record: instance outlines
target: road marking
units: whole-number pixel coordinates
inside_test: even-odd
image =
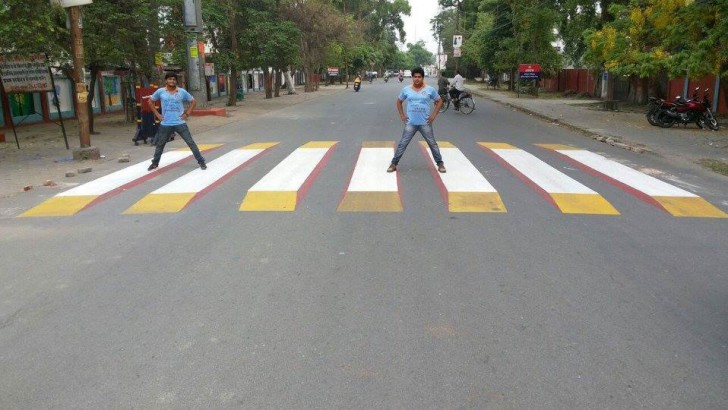
[[[456,146],[446,141],[439,141],[438,145],[447,169],[447,173],[439,173],[436,168],[436,164],[426,142],[420,141],[421,151],[425,157],[430,159],[430,166],[436,181],[440,187],[441,192],[450,212],[498,212],[503,213],[508,212],[497,191]]]
[[[298,148],[281,162],[253,186],[247,193],[240,207],[240,211],[294,211],[305,196],[308,189],[326,163],[338,141],[311,141]]]
[[[648,203],[664,210],[673,216],[682,217],[700,217],[727,218],[728,214],[717,208],[702,198],[694,194],[643,173],[600,155],[589,151],[559,144],[536,144],[536,145],[556,152],[590,172],[623,189]]]
[[[514,172],[517,176],[555,206],[563,213],[570,214],[585,214],[618,215],[620,214],[609,202],[596,192],[547,164],[533,155],[523,150],[509,144],[488,142],[479,142],[478,144],[507,168]]]
[[[151,159],[138,163],[56,195],[22,214],[18,217],[65,216],[71,216],[124,190],[148,180],[192,158],[192,152],[187,147],[165,152],[156,170],[151,172],[147,171]],[[223,144],[201,144],[197,146],[202,153],[221,146]]]
[[[398,172],[387,173],[386,171],[394,154],[394,143],[390,141],[365,141],[363,143],[346,192],[337,209],[341,212],[401,212],[403,208],[399,189]]]
[[[208,163],[208,170],[196,169],[160,188],[147,195],[126,210],[123,214],[172,213],[179,212],[194,200],[200,197],[216,186],[220,184],[268,149],[278,144],[278,142],[252,144],[238,149],[233,150]]]

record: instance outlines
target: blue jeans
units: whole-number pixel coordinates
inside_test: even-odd
[[[393,164],[397,165],[409,143],[418,130],[427,143],[432,153],[434,159],[437,165],[442,165],[443,163],[442,157],[437,143],[434,136],[433,128],[431,124],[417,125],[413,125],[408,123],[405,126],[394,156],[392,160]]]
[[[158,165],[165,146],[168,141],[169,137],[173,131],[180,135],[189,147],[198,163],[199,164],[205,163],[205,160],[202,156],[195,142],[192,137],[187,124],[183,123],[184,124],[173,125],[169,126],[161,125],[159,127],[155,152],[152,163]]]

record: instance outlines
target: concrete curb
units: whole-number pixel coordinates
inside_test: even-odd
[[[586,136],[601,142],[623,149],[638,153],[647,153],[660,155],[639,144],[624,141],[622,137],[610,135],[605,135],[583,127],[562,120],[530,109],[519,105],[497,99],[492,97],[486,93],[482,93],[476,89],[471,89],[472,94],[520,111],[534,116],[546,121],[563,126],[573,131],[578,132]]]

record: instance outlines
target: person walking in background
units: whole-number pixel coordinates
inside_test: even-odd
[[[404,87],[400,93],[396,103],[396,106],[402,121],[405,125],[395,153],[387,172],[393,172],[397,170],[398,163],[411,140],[418,130],[426,141],[431,151],[439,172],[444,173],[446,169],[439,148],[435,139],[432,125],[436,118],[443,103],[442,99],[434,88],[424,83],[424,71],[421,67],[417,67],[412,70],[413,85]],[[403,104],[407,100],[406,115]],[[435,102],[434,110],[431,101]]]
[[[206,163],[193,139],[186,122],[187,119],[196,106],[196,101],[192,95],[184,89],[177,86],[177,75],[173,73],[167,73],[165,76],[165,87],[157,89],[152,95],[149,100],[149,104],[154,114],[160,121],[155,152],[151,164],[148,168],[148,172],[157,169],[164,149],[171,133],[175,132],[181,136],[191,150],[201,169],[207,169]],[[155,106],[155,102],[161,100],[162,112],[161,115]],[[185,109],[184,102],[190,102],[186,111]]]

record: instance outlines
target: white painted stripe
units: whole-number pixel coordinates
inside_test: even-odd
[[[151,157],[150,159],[89,182],[59,194],[56,196],[99,196],[125,185],[150,173],[147,169],[151,162]],[[192,155],[191,151],[186,150],[164,152],[158,168],[162,168],[170,164],[181,160]]]
[[[496,192],[496,190],[468,159],[465,156],[459,148],[446,148],[440,147],[440,151],[444,160],[447,171],[446,173],[438,173],[445,187],[448,192]],[[435,166],[436,164],[430,152],[427,148],[427,155]]]
[[[549,193],[590,194],[597,194],[596,192],[547,164],[533,155],[521,149],[491,149],[495,154],[499,156],[526,177],[545,191]]]
[[[155,194],[193,193],[200,192],[240,166],[264,151],[264,149],[235,149],[212,161],[207,163],[209,169],[203,170],[198,168],[190,172],[151,193]]]
[[[253,186],[249,191],[298,191],[323,158],[331,148],[298,148],[293,152]]]
[[[387,173],[386,171],[394,154],[394,148],[362,148],[347,191],[382,192],[398,192],[397,172]]]
[[[696,195],[626,166],[615,161],[608,159],[601,155],[584,150],[558,150],[558,152],[597,171],[650,196],[657,197],[663,196],[682,197],[698,197]]]

